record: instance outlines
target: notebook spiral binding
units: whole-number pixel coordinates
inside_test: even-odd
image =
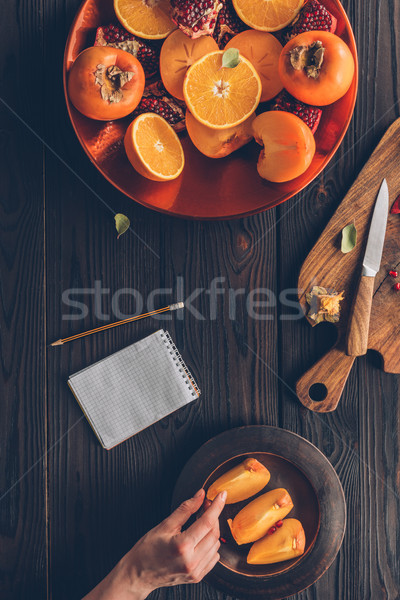
[[[170,335],[167,331],[163,330],[160,336],[164,339],[168,349],[174,361],[177,365],[180,373],[186,374],[182,376],[186,384],[189,388],[193,388],[191,393],[193,397],[199,397],[201,393],[200,389],[196,383],[191,373],[187,367],[181,355],[172,339]]]

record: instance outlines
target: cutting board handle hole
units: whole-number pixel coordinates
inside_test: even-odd
[[[326,386],[324,384],[320,383],[314,383],[309,389],[309,395],[310,399],[316,402],[320,402],[326,399],[326,398],[328,394],[328,390]]]

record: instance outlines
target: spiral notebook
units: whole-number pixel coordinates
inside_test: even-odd
[[[70,376],[68,382],[71,389],[104,449],[110,449],[199,397],[201,392],[167,331],[159,330],[151,335],[101,360]]]

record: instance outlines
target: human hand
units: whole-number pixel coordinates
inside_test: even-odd
[[[84,599],[87,600],[143,600],[154,590],[160,587],[199,582],[215,565],[219,559],[220,535],[218,519],[225,503],[227,493],[221,492],[199,518],[186,530],[182,532],[182,528],[191,516],[201,508],[205,495],[204,490],[199,490],[194,497],[184,502],[166,519],[143,536],[137,543],[121,560],[108,577]],[[92,595],[97,591],[97,595]]]
[[[160,587],[199,582],[215,565],[219,559],[218,550],[220,546],[219,538],[220,534],[218,518],[225,504],[226,494],[221,493],[205,511],[186,531],[182,532],[182,528],[192,515],[200,509],[204,500],[204,490],[200,490],[194,497],[184,502],[167,518],[143,537],[125,557],[129,570],[130,565],[138,576],[147,595],[153,590]]]

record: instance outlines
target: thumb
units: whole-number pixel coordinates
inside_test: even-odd
[[[185,501],[168,517],[164,521],[163,525],[167,527],[170,531],[179,532],[183,526],[193,514],[199,510],[203,502],[205,493],[203,489],[200,489],[193,497]]]

